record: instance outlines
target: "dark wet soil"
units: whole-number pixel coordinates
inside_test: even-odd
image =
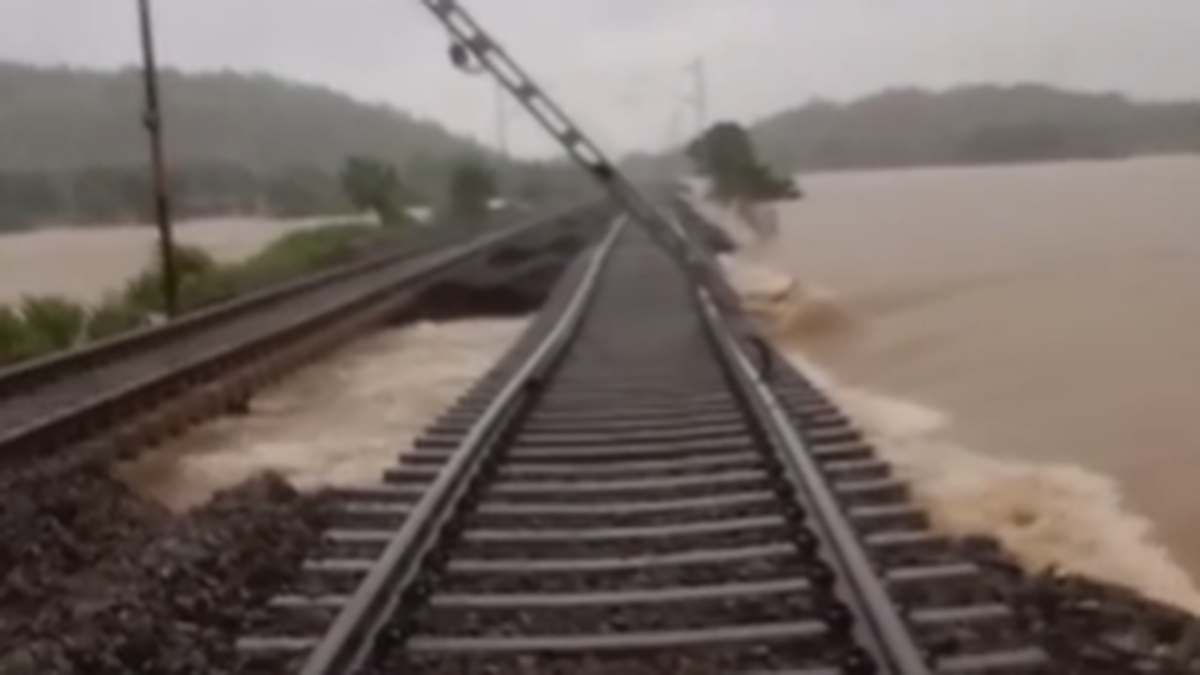
[[[236,673],[235,641],[259,606],[291,583],[304,553],[316,545],[327,511],[327,496],[302,496],[276,476],[261,476],[220,494],[211,503],[180,517],[137,497],[101,470],[81,470],[69,475],[9,486],[0,504],[0,675],[190,675]],[[1050,571],[1034,575],[1024,573],[989,540],[978,538],[962,542],[963,553],[988,568],[997,595],[1016,607],[1025,634],[1051,656],[1055,675],[1200,674],[1200,618],[1142,598],[1132,591]],[[526,672],[518,666],[503,672]]]
[[[981,537],[962,541],[965,554],[988,569],[997,594],[1015,608],[1023,629],[1052,659],[1054,675],[1200,675],[1200,617],[1143,597],[1130,589],[1103,583],[1051,569],[1035,574],[1025,572],[991,540]]]
[[[180,518],[138,498],[103,472],[90,470],[9,487],[0,503],[0,675],[98,675],[144,673],[175,675],[231,672],[234,661],[233,646],[246,615],[286,583],[322,527],[323,497],[302,497],[277,476],[258,477],[218,495],[212,502]]]

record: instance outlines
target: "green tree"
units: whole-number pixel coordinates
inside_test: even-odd
[[[408,221],[404,206],[404,193],[399,174],[393,166],[375,160],[358,157],[351,157],[345,162],[340,175],[342,188],[350,202],[358,208],[375,213],[384,225],[400,224]]]
[[[791,179],[776,176],[759,159],[747,132],[741,125],[731,122],[719,122],[689,144],[686,152],[699,173],[711,180],[710,194],[717,202],[742,204],[800,197],[800,191]]]
[[[456,220],[481,221],[489,214],[491,201],[497,196],[497,183],[495,175],[486,165],[475,161],[462,161],[451,173],[447,209],[449,217]]]

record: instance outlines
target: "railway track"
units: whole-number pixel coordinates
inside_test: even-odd
[[[373,326],[388,320],[421,290],[452,273],[457,268],[545,227],[578,227],[590,224],[606,206],[596,204],[566,209],[528,221],[480,233],[478,228],[458,228],[419,234],[392,249],[381,251],[359,262],[189,314],[176,322],[83,347],[63,355],[0,371],[0,485],[35,472],[61,470],[93,459],[130,451],[153,444],[191,424],[244,403],[254,389]]]
[[[335,675],[389,673],[568,673],[1017,674],[1047,672],[1045,656],[1027,642],[1010,611],[952,544],[932,533],[922,513],[845,417],[780,357],[745,331],[745,317],[727,317],[687,282],[681,270],[637,228],[617,221],[599,244],[570,267],[546,306],[512,351],[430,429],[377,486],[337,492],[333,522],[294,585],[254,618],[239,647],[248,672]]]

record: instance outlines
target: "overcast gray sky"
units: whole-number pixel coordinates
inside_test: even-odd
[[[464,0],[474,13],[589,131],[614,150],[663,145],[672,133],[687,129],[680,120],[688,62],[702,54],[707,65],[712,115],[753,119],[817,96],[845,98],[895,85],[913,84],[940,87],[962,82],[1037,80],[1090,89],[1113,89],[1150,97],[1200,96],[1200,0]],[[235,68],[266,71],[291,78],[322,83],[364,99],[389,102],[490,142],[496,137],[492,86],[484,81],[456,75],[446,64],[444,33],[416,0],[158,0],[162,60],[187,69]],[[133,0],[0,0],[0,59],[112,67],[132,62],[137,54]],[[541,153],[549,145],[524,117],[514,113],[509,138],[516,151]]]

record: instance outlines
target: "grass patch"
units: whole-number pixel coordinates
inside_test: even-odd
[[[291,232],[271,242],[256,254],[238,263],[221,263],[203,249],[185,245],[176,246],[180,307],[186,312],[232,299],[242,294],[350,262],[371,250],[385,238],[397,238],[395,230],[359,223],[337,223]],[[164,314],[166,303],[163,295],[161,270],[156,262],[131,279],[124,287],[91,307],[60,296],[29,296],[9,305],[0,305],[0,367],[74,348],[91,341],[105,339],[151,325]]]

